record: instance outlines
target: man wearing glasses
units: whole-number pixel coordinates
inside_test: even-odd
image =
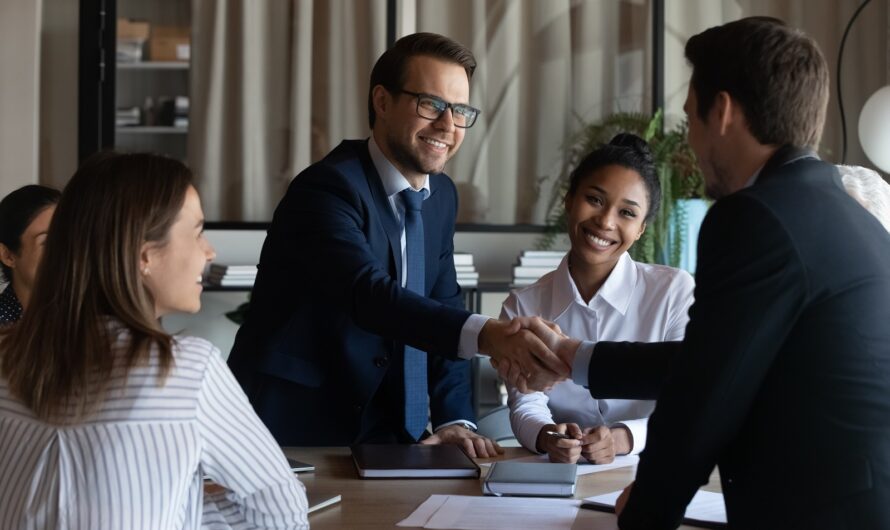
[[[344,445],[356,443],[450,443],[462,446],[470,455],[486,457],[501,451],[497,444],[474,433],[469,361],[478,352],[520,364],[526,374],[545,366],[552,379],[567,376],[569,369],[532,332],[464,310],[454,268],[453,237],[457,203],[455,185],[442,171],[481,112],[469,104],[469,81],[477,64],[470,50],[441,35],[422,33],[404,37],[380,57],[371,73],[368,106],[372,136],[366,140],[348,140],[296,177],[276,211],[264,245],[246,323],[240,328],[229,362],[258,413],[282,445]]]

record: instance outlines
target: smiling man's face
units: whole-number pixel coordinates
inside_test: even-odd
[[[437,120],[425,119],[417,114],[417,98],[409,94],[398,92],[392,94],[386,93],[386,107],[382,112],[378,111],[374,129],[382,134],[375,134],[381,148],[391,161],[409,181],[427,174],[442,172],[445,164],[457,151],[464,137],[465,129],[454,126],[451,109],[446,109]],[[399,88],[406,91],[436,96],[450,103],[469,104],[469,81],[465,70],[461,65],[425,56],[415,56],[409,60],[403,85]]]

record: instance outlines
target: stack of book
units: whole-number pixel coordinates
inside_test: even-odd
[[[554,270],[558,267],[565,255],[567,251],[549,251],[525,250],[520,255],[518,259],[518,264],[513,267],[513,285],[518,286],[524,286],[533,284],[544,275]]]
[[[209,285],[225,287],[252,287],[256,278],[257,268],[255,265],[229,265],[212,263],[210,266],[207,281]]]
[[[141,108],[133,106],[135,107],[118,108],[116,109],[115,120],[115,125],[118,127],[133,126],[137,126],[141,124]]]
[[[475,269],[473,262],[473,255],[470,253],[461,253],[455,252],[454,256],[457,279],[457,283],[463,288],[476,287],[478,284],[479,274]]]

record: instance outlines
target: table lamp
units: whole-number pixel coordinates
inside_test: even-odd
[[[866,102],[861,111],[858,124],[858,131],[860,143],[868,159],[883,172],[890,172],[890,85],[886,85],[875,92]]]

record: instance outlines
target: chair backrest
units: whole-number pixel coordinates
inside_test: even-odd
[[[509,408],[506,406],[500,406],[491,410],[482,416],[477,420],[478,434],[499,442],[507,440],[515,439],[509,419]]]
[[[879,220],[888,231],[890,231],[890,185],[874,170],[858,166],[852,166],[838,165],[837,168],[841,175],[845,190]]]

